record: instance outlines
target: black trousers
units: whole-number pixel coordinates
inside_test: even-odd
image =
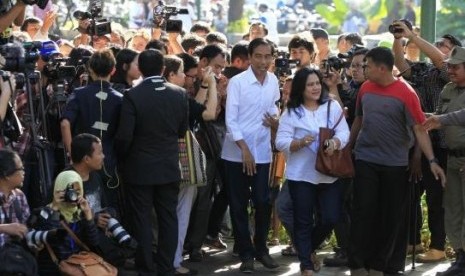
[[[131,216],[132,235],[137,241],[139,245],[136,252],[135,260],[139,275],[156,275],[165,276],[174,275],[174,268],[173,264],[178,240],[178,223],[176,209],[178,200],[179,186],[178,182],[159,185],[141,185],[127,184],[127,192],[128,204]],[[159,231],[158,234],[158,250],[154,259],[152,255],[152,208],[154,208],[157,214]],[[154,260],[157,266],[154,265]]]
[[[349,249],[349,268],[354,269],[366,268],[386,272],[403,268],[405,263],[407,240],[407,214],[410,192],[410,186],[407,182],[407,166],[385,166],[368,162],[357,160],[355,164],[356,175],[354,181],[353,207]]]
[[[219,160],[217,164],[218,174],[221,180],[220,182],[219,192],[215,195],[209,218],[208,225],[208,229],[207,234],[213,237],[217,237],[220,231],[223,219],[226,212],[229,204],[227,191],[224,168],[224,160]]]
[[[443,189],[440,180],[436,180],[430,169],[430,164],[423,155],[422,157],[422,171],[423,177],[421,181],[415,184],[414,198],[411,205],[410,226],[410,235],[409,240],[410,244],[419,244],[421,236],[420,231],[423,224],[422,209],[420,203],[421,196],[426,192],[426,201],[428,212],[428,225],[431,235],[431,241],[430,248],[432,248],[443,251],[445,248],[445,242],[446,236],[444,222],[444,209],[442,204],[443,200]],[[436,157],[439,161],[439,165],[446,171],[447,163],[447,149],[433,148]]]

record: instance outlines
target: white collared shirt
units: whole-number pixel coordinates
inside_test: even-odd
[[[333,183],[337,178],[319,173],[315,168],[319,142],[318,136],[320,127],[326,127],[327,121],[327,109],[328,103],[324,103],[318,107],[316,111],[309,111],[301,105],[297,110],[301,116],[299,117],[294,110],[286,110],[280,119],[276,140],[276,148],[285,153],[287,161],[286,164],[286,178],[295,181],[303,181],[315,184],[326,183]],[[338,138],[341,142],[341,148],[344,148],[348,142],[350,133],[346,120],[343,118],[336,128],[334,137]],[[333,127],[338,120],[343,111],[337,101],[332,100],[329,119],[329,128]],[[290,145],[294,139],[301,139],[307,135],[311,135],[315,137],[314,141],[308,145],[294,152],[290,152]]]
[[[227,130],[222,150],[222,158],[229,161],[236,162],[242,162],[242,155],[241,150],[235,142],[243,139],[247,145],[257,164],[271,163],[271,131],[269,127],[263,126],[263,119],[266,113],[273,115],[278,115],[278,109],[276,103],[280,97],[278,80],[274,74],[267,72],[263,85],[258,81],[250,65],[247,70],[237,75],[230,80],[227,89],[226,112],[226,124]]]

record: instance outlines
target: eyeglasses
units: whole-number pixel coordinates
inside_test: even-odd
[[[194,80],[194,83],[197,79],[197,77],[195,76],[193,76],[186,74],[185,75],[186,78],[191,78],[193,82]]]

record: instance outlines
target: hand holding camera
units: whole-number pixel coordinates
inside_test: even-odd
[[[394,24],[389,25],[389,31],[393,34],[395,39],[399,39],[403,37],[410,39],[416,35],[413,31],[413,27],[409,20],[401,19],[403,20],[396,20],[392,23]]]
[[[84,215],[84,218],[89,221],[93,219],[93,216],[92,211],[88,202],[84,197],[80,196],[79,197],[77,203],[79,207]]]
[[[208,66],[202,69],[202,84],[203,86],[206,82],[207,84],[207,86],[213,85],[214,83],[216,84],[215,74],[213,71],[211,66]]]

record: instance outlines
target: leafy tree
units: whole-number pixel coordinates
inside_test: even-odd
[[[463,19],[465,15],[465,1],[461,0],[441,0],[441,9],[438,11],[436,23],[437,31],[438,36],[445,34],[451,34],[457,37],[462,40],[465,39],[465,22]]]

